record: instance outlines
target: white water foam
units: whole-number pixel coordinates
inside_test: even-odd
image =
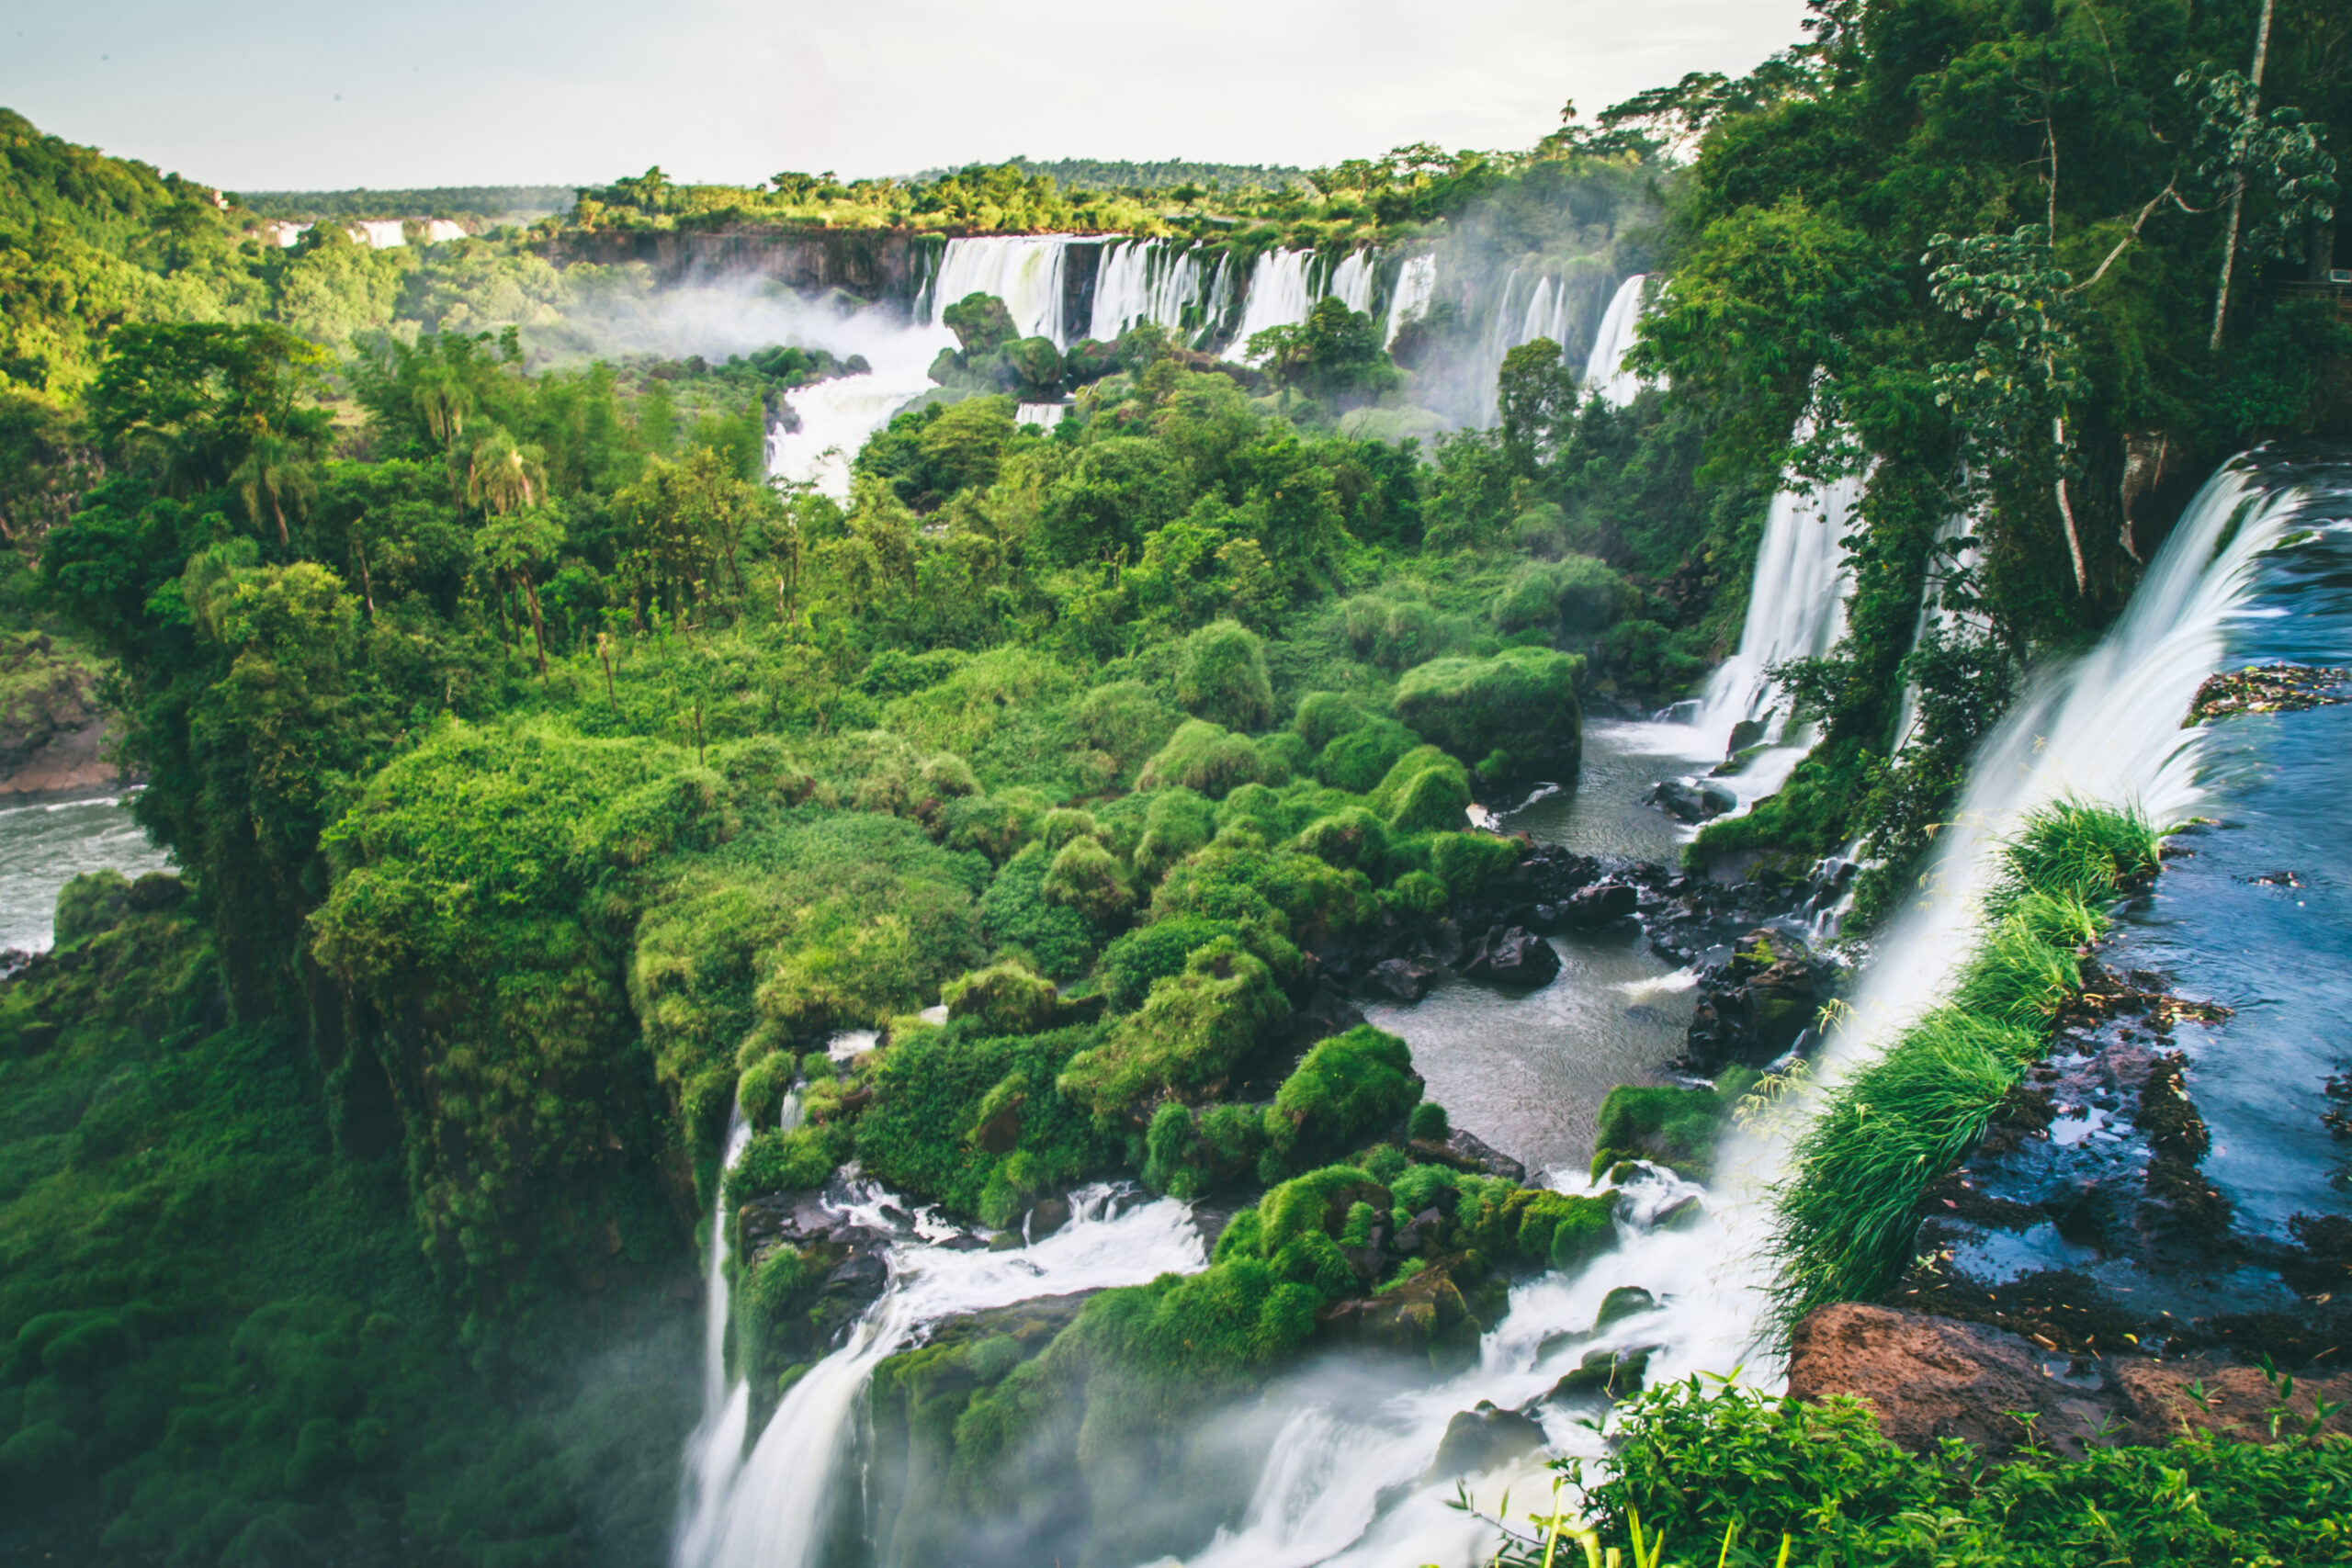
[[[1646,276],[1636,274],[1623,280],[1612,297],[1601,321],[1585,367],[1583,379],[1587,388],[1614,407],[1623,407],[1633,401],[1641,389],[1641,380],[1624,368],[1624,357],[1635,341],[1635,330],[1642,313],[1642,293]]]
[[[1434,297],[1437,278],[1436,256],[1432,251],[1408,255],[1402,262],[1389,307],[1384,346],[1392,345],[1404,326],[1426,314]]]
[[[673,1554],[684,1559],[702,1521],[708,1518],[742,1448],[749,1406],[748,1386],[729,1382],[726,1362],[730,1299],[725,1269],[729,1250],[724,1179],[740,1158],[752,1135],[739,1105],[731,1112],[723,1156],[718,1193],[714,1201],[707,1266],[703,1416],[688,1443],[680,1517],[673,1537]]]

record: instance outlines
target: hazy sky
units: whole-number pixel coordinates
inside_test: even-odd
[[[676,179],[752,182],[783,169],[884,175],[1013,154],[1319,164],[1420,139],[1453,147],[1524,147],[1554,127],[1566,98],[1590,111],[1694,68],[1741,72],[1797,37],[1804,0],[1182,0],[1176,5],[961,0],[0,0],[0,100],[53,133],[235,189],[601,181],[658,163]]]

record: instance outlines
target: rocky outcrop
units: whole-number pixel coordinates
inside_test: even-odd
[[[1765,1066],[1791,1049],[1815,1022],[1823,1003],[1828,999],[1831,972],[1803,942],[1782,931],[1760,929],[1747,933],[1725,953],[1702,957],[1699,993],[1686,1046],[1688,1061],[1706,1073],[1728,1065]]]
[[[1545,986],[1559,976],[1563,963],[1548,942],[1520,925],[1491,929],[1465,952],[1457,967],[1464,976],[1528,988]]]
[[[1789,1394],[1807,1401],[1850,1393],[1869,1402],[1887,1438],[1912,1451],[1928,1452],[1945,1438],[1962,1438],[1991,1459],[2007,1455],[2030,1439],[2064,1454],[2112,1443],[2157,1444],[2196,1429],[2261,1442],[2320,1432],[2352,1434],[2352,1373],[2294,1379],[2290,1391],[2258,1370],[2209,1358],[2167,1359],[2069,1356],[1998,1329],[1883,1306],[1842,1303],[1817,1310],[1797,1324],[1791,1344]],[[2326,1400],[2331,1413],[2322,1421],[2314,1399]]]
[[[119,782],[118,769],[107,755],[107,724],[96,700],[94,667],[47,635],[34,631],[0,640],[0,795],[41,795],[107,789]]]

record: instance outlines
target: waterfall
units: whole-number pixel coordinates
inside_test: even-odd
[[[1065,260],[1069,235],[1024,236],[993,235],[950,239],[930,288],[926,315],[934,325],[944,322],[944,310],[977,291],[1003,300],[1021,337],[1045,336],[1059,347],[1067,347],[1063,310]]]
[[[1624,356],[1634,342],[1634,332],[1641,314],[1641,296],[1646,276],[1636,274],[1625,279],[1612,297],[1600,326],[1582,377],[1587,387],[1614,407],[1623,407],[1633,401],[1640,389],[1640,380],[1623,368]]]
[[[742,1445],[749,1407],[748,1387],[739,1382],[730,1388],[727,1375],[726,1350],[731,1302],[725,1270],[729,1248],[724,1176],[733,1168],[752,1134],[738,1105],[730,1113],[717,1195],[714,1199],[707,1268],[703,1415],[688,1443],[680,1517],[674,1537],[674,1549],[681,1554],[708,1517]],[[789,1110],[797,1112],[797,1094],[788,1102]]]
[[[1016,405],[1015,419],[1017,424],[1040,426],[1049,429],[1058,423],[1071,405],[1066,402],[1057,401],[1037,403],[1021,403]]]
[[[1716,1180],[1704,1190],[1663,1171],[1646,1171],[1625,1187],[1618,1217],[1619,1247],[1574,1275],[1556,1273],[1513,1288],[1507,1317],[1482,1341],[1477,1367],[1434,1386],[1374,1397],[1335,1367],[1300,1372],[1271,1388],[1266,1398],[1280,1427],[1241,1522],[1192,1559],[1190,1568],[1385,1568],[1391,1563],[1475,1560],[1492,1549],[1492,1535],[1448,1506],[1455,1478],[1429,1471],[1450,1418],[1481,1400],[1522,1408],[1592,1349],[1655,1346],[1646,1376],[1652,1385],[1697,1372],[1730,1374],[1762,1391],[1780,1387],[1786,1371],[1760,1342],[1770,1309],[1770,1191],[1797,1131],[1801,1110],[1762,1137],[1736,1134],[1718,1156]],[[2249,476],[2235,470],[2217,477],[2172,536],[2121,620],[2088,657],[2048,673],[1977,751],[1957,821],[1938,839],[1934,901],[1896,921],[1861,982],[1857,1024],[1833,1035],[1820,1071],[1831,1078],[1947,993],[1999,840],[2026,810],[2069,792],[2108,801],[2137,800],[2158,822],[2177,820],[2198,803],[2195,770],[2202,732],[2177,728],[2200,682],[2222,662],[2226,629],[2245,606],[2255,560],[2283,534],[2292,500],[2255,500]],[[1515,1498],[1546,1495],[1540,1455],[1468,1480],[1475,1500],[1492,1512],[1506,1487]],[[1546,1354],[1545,1338],[1590,1329],[1605,1292],[1623,1284],[1648,1289],[1660,1305]],[[1606,1457],[1600,1436],[1566,1413],[1546,1409],[1540,1415],[1553,1451],[1591,1460]],[[1693,1194],[1703,1206],[1699,1221],[1657,1229],[1654,1219]],[[1587,1190],[1581,1172],[1550,1171],[1546,1179],[1565,1190]]]
[[[1246,353],[1250,340],[1255,333],[1273,327],[1292,325],[1304,321],[1313,302],[1308,281],[1313,252],[1303,250],[1272,250],[1257,257],[1247,287],[1242,321],[1231,345],[1232,352]]]
[[[1376,268],[1376,254],[1369,249],[1359,249],[1351,252],[1332,268],[1324,295],[1340,299],[1351,312],[1370,311]]]
[[[1401,328],[1426,314],[1434,295],[1436,281],[1436,258],[1433,252],[1423,252],[1406,257],[1402,263],[1389,309],[1384,346],[1393,345]]]
[[[1110,241],[1102,248],[1087,336],[1102,342],[1114,341],[1125,329],[1142,321],[1152,321],[1174,333],[1185,327],[1187,311],[1203,310],[1214,288],[1204,286],[1204,270],[1196,246],[1151,239]]]
[[[406,244],[403,220],[358,220],[349,225],[347,231],[354,240],[378,250],[401,247]]]
[[[1741,640],[1736,652],[1713,674],[1692,720],[1717,755],[1728,747],[1735,724],[1752,719],[1766,722],[1765,740],[1781,740],[1788,720],[1769,667],[1790,660],[1824,656],[1837,644],[1845,630],[1845,598],[1849,587],[1849,561],[1841,538],[1853,524],[1867,479],[1849,476],[1815,489],[1788,475],[1788,487],[1773,496],[1757,559]]]
[[[1911,643],[1915,649],[1931,627],[1947,627],[1955,618],[1954,613],[1941,604],[1938,597],[1943,578],[1932,574],[1923,589]],[[1896,720],[1893,727],[1890,757],[1899,757],[1910,745],[1917,716],[1920,691],[1916,682],[1907,682],[1899,702]],[[1933,538],[1939,546],[1966,535],[1973,523],[1965,515],[1948,518],[1939,527]],[[1975,563],[1981,555],[1977,546],[1967,546],[1951,566],[1963,570]]]
[[[842,1347],[793,1384],[748,1458],[712,1476],[712,1508],[699,1529],[682,1534],[673,1560],[678,1568],[808,1568],[819,1560],[831,1515],[825,1506],[850,1444],[852,1419],[874,1368],[933,1323],[1033,1298],[1146,1282],[1164,1272],[1193,1272],[1206,1266],[1204,1250],[1185,1205],[1166,1199],[1119,1211],[1117,1190],[1098,1185],[1071,1194],[1072,1220],[1063,1229],[1030,1247],[1007,1251],[959,1250],[925,1238],[951,1239],[953,1231],[918,1215],[916,1234],[903,1235],[889,1250],[889,1285]],[[843,1213],[879,1231],[903,1230],[889,1194],[863,1183],[840,1206]]]
[[[2114,628],[2081,660],[2043,672],[1972,757],[1967,784],[1922,884],[1931,894],[1891,926],[1854,999],[1857,1026],[1836,1036],[1821,1074],[1828,1078],[1942,998],[1969,946],[1965,935],[1995,869],[1995,850],[2025,813],[2066,795],[2110,804],[2134,804],[2159,826],[2180,822],[2199,803],[2196,766],[2203,731],[2180,728],[2197,691],[2223,660],[2227,630],[2247,595],[2255,560],[2279,538],[2296,502],[2292,492],[2264,493],[2248,468],[2233,463],[2208,482],[2175,528]]]
[[[851,461],[869,435],[885,425],[899,408],[933,389],[926,356],[919,366],[910,359],[893,365],[877,364],[874,372],[834,378],[790,394],[787,400],[799,423],[797,431],[772,427],[768,446],[769,473],[794,482],[814,482],[821,492],[843,502],[851,495]]]

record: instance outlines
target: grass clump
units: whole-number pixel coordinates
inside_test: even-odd
[[[2081,985],[2076,950],[2106,930],[2106,911],[2120,895],[2145,885],[2158,865],[2159,837],[2139,814],[2068,800],[2034,811],[2001,850],[1997,880],[1978,948],[1962,970],[1951,1001],[1907,1029],[1879,1058],[1838,1087],[1796,1143],[1792,1172],[1779,1192],[1775,1247],[1781,1267],[1776,1302],[1784,1329],[1815,1307],[1835,1302],[1876,1299],[1911,1262],[1923,1192],[1973,1148],[2006,1096],[2043,1051],[2054,1020]]]
[[[1293,1166],[1310,1160],[1334,1157],[1408,1114],[1419,1100],[1423,1085],[1413,1070],[1407,1043],[1367,1024],[1317,1043],[1281,1088],[1264,1117],[1268,1139],[1275,1157]]]
[[[1221,620],[1202,628],[1186,640],[1175,688],[1178,703],[1190,714],[1235,731],[1257,731],[1272,724],[1274,713],[1272,692],[1261,640],[1236,621]]]
[[[1141,1103],[1167,1093],[1188,1099],[1213,1098],[1268,1030],[1288,1020],[1290,1009],[1267,965],[1230,936],[1220,936],[1190,953],[1182,972],[1153,982],[1142,1009],[1115,1025],[1102,1042],[1075,1055],[1058,1078],[1059,1092],[1091,1108],[1100,1120],[1135,1117]]]
[[[1583,658],[1540,648],[1514,648],[1483,660],[1454,658],[1435,660],[1414,668],[1400,680],[1395,699],[1399,720],[1464,761],[1505,757],[1496,782],[1539,775],[1573,780],[1581,747],[1581,709],[1576,690],[1585,669]]]
[[[1182,725],[1145,767],[1137,787],[1149,790],[1175,785],[1216,800],[1242,785],[1263,779],[1265,761],[1247,739],[1205,719],[1194,718]]]
[[[1637,1158],[1666,1166],[1697,1180],[1711,1175],[1724,1121],[1757,1081],[1758,1075],[1748,1068],[1728,1068],[1714,1087],[1691,1089],[1623,1085],[1611,1089],[1599,1111],[1592,1174],[1595,1180],[1620,1161]]]

